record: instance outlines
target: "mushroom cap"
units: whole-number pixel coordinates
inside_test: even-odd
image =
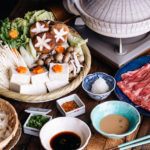
[[[44,53],[48,53],[52,50],[53,50],[56,44],[56,42],[54,36],[49,32],[42,32],[44,33],[40,33],[35,36],[34,37],[32,40],[34,47],[35,48],[37,52]],[[43,45],[42,50],[40,49],[41,48],[36,46],[36,45],[38,42],[38,37],[41,38],[43,38],[44,34],[46,35],[46,39],[50,39],[49,43],[48,41],[47,43],[49,47],[50,48],[48,48]]]
[[[36,35],[39,33],[33,32],[32,31],[35,27],[36,29],[36,23],[38,22],[36,22],[30,26],[30,37],[32,38]],[[49,30],[49,26],[48,22],[44,21],[38,21],[39,24],[45,26],[43,27],[48,29],[47,32]],[[42,33],[41,31],[40,33]]]
[[[64,42],[62,39],[58,39],[60,40],[56,42],[59,44],[61,44],[66,41],[67,41],[69,30],[69,27],[66,25],[62,23],[56,23],[56,24],[52,26],[51,31],[51,32],[54,36],[55,38],[56,34],[54,30],[55,30],[55,29],[59,31],[62,29],[66,32],[68,32],[68,33],[63,36],[64,40]]]

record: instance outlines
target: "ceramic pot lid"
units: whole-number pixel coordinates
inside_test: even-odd
[[[128,24],[129,23],[136,23],[150,19],[150,0],[80,0],[81,4],[81,6],[86,13],[94,18],[107,22],[119,24],[118,23]]]
[[[87,23],[91,21],[95,22],[95,26],[97,23],[104,29],[97,29],[100,30],[95,32],[101,33],[108,36],[117,37],[124,37],[122,38],[137,36],[145,33],[149,31],[150,31],[150,0],[74,0],[79,2],[76,5],[77,7],[80,12],[81,16],[85,17],[84,20]]]

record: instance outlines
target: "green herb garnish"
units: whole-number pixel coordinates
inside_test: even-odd
[[[2,39],[5,43],[6,44],[7,44],[13,48],[17,49],[21,46],[24,46],[24,48],[29,41],[28,34],[28,30],[27,21],[21,18],[18,18],[12,21],[11,22],[8,18],[6,19],[5,20],[1,22],[0,33],[0,39]],[[17,33],[16,35],[14,34]]]
[[[14,49],[17,49],[22,46],[25,48],[26,46],[29,42],[29,29],[31,24],[36,22],[37,21],[50,20],[54,21],[54,16],[51,12],[44,10],[38,10],[40,11],[35,11],[27,12],[24,17],[25,18],[17,18],[13,20],[11,20],[8,18],[7,18],[2,21],[0,21],[0,39],[3,40],[4,43],[9,45],[10,46]]]
[[[49,121],[49,118],[45,116],[39,115],[34,115],[33,117],[32,115],[27,124],[28,127],[36,128],[37,129],[41,129],[44,124]]]

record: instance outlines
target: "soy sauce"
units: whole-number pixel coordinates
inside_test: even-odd
[[[51,146],[53,150],[75,150],[79,148],[81,144],[81,140],[79,136],[76,134],[72,132],[66,131],[64,132],[62,132],[57,134],[53,137],[52,138],[50,142],[50,146]]]

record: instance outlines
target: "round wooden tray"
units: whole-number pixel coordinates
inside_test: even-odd
[[[15,137],[13,137],[13,138],[9,143],[3,150],[11,150],[13,147],[14,149],[14,147],[18,142],[21,136],[22,132],[21,124],[19,122],[19,126],[17,131]]]
[[[33,103],[37,103],[42,102],[51,101],[61,97],[69,93],[74,90],[79,86],[83,79],[88,73],[90,69],[91,65],[91,55],[89,50],[86,44],[82,45],[82,47],[85,59],[84,66],[82,70],[79,74],[77,78],[76,78],[67,85],[64,87],[57,90],[54,90],[53,92],[41,95],[36,95],[36,96],[31,95],[19,94],[19,93],[8,90],[9,89],[0,88],[0,95],[16,100],[23,102]],[[80,36],[75,30],[71,28],[71,34],[76,36]]]

